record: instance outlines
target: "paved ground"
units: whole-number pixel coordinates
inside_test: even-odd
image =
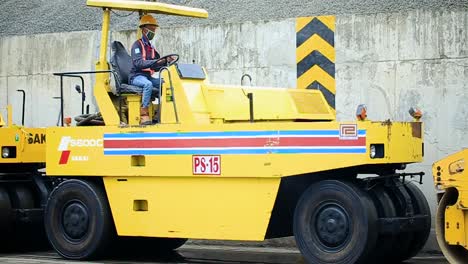
[[[161,258],[142,256],[123,257],[94,262],[79,262],[82,263],[114,263],[118,264],[129,263],[165,263],[210,264],[219,264],[223,263],[232,264],[236,263],[241,264],[251,264],[255,263],[274,264],[288,264],[305,263],[297,250],[293,249],[269,248],[247,247],[206,246],[187,245],[172,255]],[[36,264],[55,263],[59,264],[68,263],[74,263],[74,262],[62,260],[55,252],[47,251],[49,252],[42,252],[18,254],[4,254],[0,255],[0,263],[22,264],[25,263]],[[404,263],[411,264],[446,264],[448,263],[442,256],[428,255],[422,255]]]

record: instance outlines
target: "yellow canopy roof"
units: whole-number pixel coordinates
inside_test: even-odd
[[[163,3],[155,2],[151,2],[134,0],[87,0],[87,5],[95,7],[107,8],[116,10],[135,11],[140,11],[148,13],[157,13],[161,14],[183,16],[189,17],[208,18],[208,12],[203,9],[187,7]]]

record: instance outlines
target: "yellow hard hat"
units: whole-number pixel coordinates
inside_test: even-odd
[[[146,25],[154,25],[158,27],[159,27],[157,20],[152,15],[146,14],[141,17],[139,27],[142,27]]]

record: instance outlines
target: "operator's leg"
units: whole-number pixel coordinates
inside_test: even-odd
[[[140,124],[143,125],[147,125],[151,124],[151,121],[149,117],[148,110],[149,105],[151,101],[151,96],[153,84],[152,83],[147,77],[140,75],[135,77],[131,80],[131,85],[137,86],[143,88],[142,95],[142,100],[140,112]]]
[[[154,88],[158,89],[159,91],[160,87],[159,87],[160,85],[160,80],[159,78],[155,78],[151,77],[150,80],[152,83]]]
[[[150,82],[151,81],[154,88],[152,96],[153,101],[155,99],[153,98],[158,98],[157,104],[153,104],[154,109],[153,118],[153,123],[157,123],[159,122],[157,113],[159,110],[160,103],[159,100],[159,92],[161,88],[160,85],[160,78],[150,78]]]

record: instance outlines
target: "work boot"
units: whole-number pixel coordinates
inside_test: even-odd
[[[152,122],[149,117],[149,111],[147,107],[145,108],[140,108],[140,125],[151,125],[152,123]]]

